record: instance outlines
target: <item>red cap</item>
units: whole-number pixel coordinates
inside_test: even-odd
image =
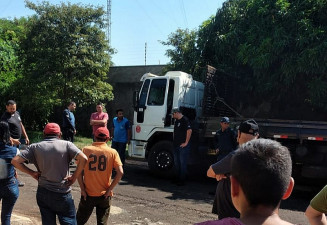
[[[45,127],[43,132],[45,133],[43,134],[59,134],[61,132],[60,127],[58,124],[54,123],[48,123]]]
[[[109,135],[109,130],[105,127],[99,127],[95,132],[95,137],[105,139],[109,138],[110,134]]]

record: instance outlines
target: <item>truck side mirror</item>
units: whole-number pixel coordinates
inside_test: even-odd
[[[133,106],[135,110],[138,108],[139,102],[139,92],[138,91],[134,91],[133,94]]]

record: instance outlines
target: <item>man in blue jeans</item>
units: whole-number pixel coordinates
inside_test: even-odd
[[[61,225],[76,225],[76,212],[74,202],[71,193],[71,186],[76,180],[81,173],[87,161],[87,156],[72,143],[72,142],[64,140],[60,140],[61,134],[59,125],[55,123],[48,123],[44,129],[44,140],[29,146],[17,156],[13,157],[12,164],[18,169],[30,175],[39,182],[36,196],[37,202],[41,212],[42,224],[47,225],[56,225],[56,217],[57,215]],[[75,158],[78,162],[76,170],[73,175],[70,175],[69,170],[69,162]],[[38,171],[35,171],[29,168],[24,164],[26,162],[34,164]]]
[[[126,145],[130,143],[131,133],[131,129],[130,124],[128,119],[124,117],[123,110],[119,109],[115,111],[117,115],[113,120],[113,124],[111,132],[112,135],[113,133],[111,148],[116,149],[119,154],[122,163],[125,165],[125,159]]]
[[[185,185],[186,176],[187,172],[187,163],[189,155],[190,149],[190,139],[192,132],[191,126],[189,121],[187,117],[182,114],[179,108],[175,108],[172,110],[173,116],[174,120],[175,118],[174,129],[173,143],[174,147],[174,164],[176,169],[177,175],[177,179],[176,181],[178,186],[182,186]]]

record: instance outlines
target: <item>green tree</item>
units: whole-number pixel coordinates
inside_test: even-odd
[[[163,41],[161,42],[163,45],[172,46],[175,48],[167,50],[166,54],[171,60],[166,70],[173,70],[178,69],[190,73],[194,71],[196,65],[196,61],[199,57],[198,56],[199,53],[196,47],[196,31],[189,31],[188,29],[182,30],[184,29],[179,29],[173,33],[169,36],[167,41]]]
[[[18,55],[19,47],[20,40],[24,33],[24,24],[26,24],[26,18],[22,18],[18,20],[16,19],[12,21],[5,19],[0,19],[0,95],[3,100],[7,97],[5,95],[15,80],[21,76],[21,70],[20,63],[18,59]]]
[[[271,102],[276,105],[283,103],[289,107],[300,105],[306,105],[309,110],[322,109],[327,110],[327,59],[326,55],[327,49],[327,13],[327,1],[323,0],[316,1],[308,0],[275,0],[271,1],[255,0],[227,0],[217,12],[215,16],[202,24],[196,32],[196,42],[190,49],[196,47],[200,53],[198,59],[191,59],[197,63],[196,68],[203,69],[205,65],[209,64],[237,79],[240,84],[240,89],[255,96],[257,100]],[[173,58],[174,65],[186,64],[188,49],[180,53],[180,59]],[[201,70],[195,70],[195,76],[202,76]],[[171,52],[180,52],[176,47]],[[188,38],[178,41],[182,43]],[[171,39],[169,43],[175,43]]]
[[[86,6],[82,6],[78,4],[62,3],[59,5],[52,5],[48,2],[43,2],[38,5],[26,0],[26,6],[36,12],[36,15],[32,16],[28,24],[26,36],[21,45],[21,60],[24,67],[24,79],[19,80],[17,84],[18,88],[16,92],[17,96],[21,96],[20,102],[24,103],[24,112],[30,116],[29,121],[33,123],[39,122],[44,123],[53,111],[53,107],[64,105],[67,101],[72,100],[76,101],[79,106],[88,105],[100,101],[108,101],[113,99],[112,87],[106,81],[110,63],[110,56],[112,49],[108,46],[108,42],[105,37],[104,27],[106,26],[104,18],[105,11],[100,7]]]

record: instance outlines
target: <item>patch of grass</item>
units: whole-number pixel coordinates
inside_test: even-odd
[[[74,139],[74,144],[80,149],[81,149],[86,146],[89,145],[91,145],[93,142],[92,138],[90,138],[79,136],[75,136]]]
[[[75,136],[74,144],[80,149],[88,145],[91,145],[93,142],[92,138],[85,137],[79,136]],[[27,131],[28,136],[30,140],[30,143],[34,143],[39,142],[43,140],[43,132],[37,131]],[[108,144],[110,144],[109,142]]]

